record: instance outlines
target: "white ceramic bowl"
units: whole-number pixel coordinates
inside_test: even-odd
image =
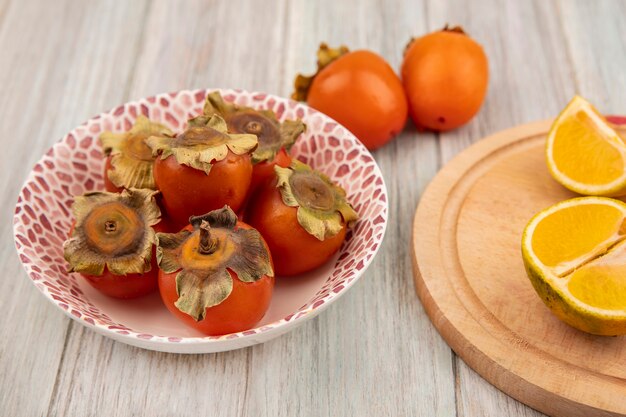
[[[381,245],[386,227],[388,206],[386,189],[380,170],[368,150],[346,129],[328,117],[300,103],[267,94],[232,90],[220,90],[226,100],[258,109],[272,109],[281,120],[299,117],[307,124],[307,130],[291,150],[292,155],[328,175],[347,191],[348,199],[361,218],[349,232],[340,252],[330,261],[315,271],[295,277],[277,278],[272,302],[263,320],[253,329],[217,337],[207,336],[187,327],[168,312],[157,293],[135,300],[118,300],[107,297],[94,290],[79,274],[67,274],[62,247],[70,226],[73,196],[89,191],[103,189],[103,159],[98,138],[104,130],[126,131],[140,113],[179,132],[184,129],[187,119],[201,113],[207,90],[185,90],[143,99],[125,104],[91,119],[70,132],[50,149],[33,168],[20,193],[14,214],[14,235],[18,255],[30,279],[46,298],[76,321],[104,335],[131,345],[153,350],[184,353],[205,353],[235,349],[263,342],[286,332],[316,315],[346,292],[365,271]]]

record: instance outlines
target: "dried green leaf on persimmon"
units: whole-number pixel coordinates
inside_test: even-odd
[[[152,136],[173,137],[173,132],[162,124],[153,122],[144,116],[140,114],[130,130],[123,133],[104,132],[100,136],[103,152],[107,156],[112,156],[111,161],[112,169],[108,170],[106,174],[111,182],[119,188],[142,188],[157,189],[153,176],[153,166],[154,158],[151,150],[144,140]]]
[[[237,155],[252,153],[258,145],[257,136],[249,134],[228,134],[226,122],[219,115],[215,115],[201,122],[193,123],[181,134],[173,138],[154,136],[147,139],[147,144],[152,150],[153,155],[160,155],[163,160],[172,155],[179,164],[188,166],[203,171],[208,175],[213,164],[226,158],[229,151]]]
[[[179,297],[175,304],[178,309],[194,318],[194,320],[199,321],[204,319],[206,309],[222,303],[231,294],[233,287],[233,283],[232,278],[226,269],[209,272],[201,271],[192,271],[184,270],[180,271],[176,277],[176,290]]]
[[[206,309],[222,303],[231,294],[233,283],[229,270],[242,282],[256,282],[264,276],[274,276],[269,253],[259,232],[255,229],[237,228],[237,215],[227,205],[226,207],[189,219],[194,231],[184,230],[175,234],[157,233],[157,261],[161,269],[166,273],[176,273],[176,288],[179,299],[174,303],[178,309],[199,321],[205,318]]]
[[[216,114],[224,118],[228,126],[228,131],[232,133],[244,133],[257,135],[259,145],[252,155],[252,162],[256,164],[263,161],[273,160],[277,153],[282,148],[289,150],[298,138],[306,129],[305,124],[299,119],[279,122],[272,110],[257,110],[244,106],[239,106],[225,101],[218,91],[207,94],[202,115],[191,120],[190,124],[198,124]]]
[[[292,99],[299,101],[306,101],[307,99],[309,90],[315,78],[324,68],[337,59],[346,54],[349,53],[349,49],[343,45],[337,48],[331,48],[325,43],[321,43],[317,52],[317,69],[314,74],[307,76],[298,73],[294,82],[294,91],[291,96]]]
[[[345,190],[331,181],[326,175],[313,169],[304,163],[294,160],[289,168],[283,168],[278,165],[274,168],[278,178],[277,184],[284,204],[291,207],[297,207],[297,218],[300,225],[310,234],[322,241],[334,236],[340,232],[345,224],[349,225],[358,219],[357,213],[347,201]]]
[[[63,244],[64,256],[69,265],[69,271],[98,276],[103,274],[105,267],[114,275],[140,274],[150,271],[151,267],[152,246],[154,242],[155,233],[152,226],[159,222],[161,214],[154,197],[157,192],[149,189],[132,189],[125,189],[120,193],[98,192],[89,193],[76,197],[72,208],[75,220],[74,228],[71,237]]]

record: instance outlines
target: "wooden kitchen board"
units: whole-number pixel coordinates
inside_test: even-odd
[[[539,299],[526,275],[521,256],[521,238],[524,227],[535,213],[559,201],[576,196],[552,180],[546,166],[544,152],[545,140],[551,121],[525,125],[498,133],[477,143],[460,154],[439,172],[424,193],[415,216],[413,230],[413,268],[417,292],[431,320],[452,349],[472,368],[505,393],[547,414],[557,416],[605,416],[626,415],[626,337],[602,337],[585,334],[559,321]]]

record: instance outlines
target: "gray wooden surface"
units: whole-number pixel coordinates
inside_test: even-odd
[[[626,114],[626,3],[617,1],[466,1],[462,0],[348,1],[228,1],[0,0],[0,145],[4,155],[0,180],[0,307],[0,416],[178,415],[271,416],[540,416],[537,412],[504,395],[467,367],[446,345],[431,324],[414,292],[409,252],[410,224],[421,193],[440,167],[461,150],[486,135],[517,124],[554,116],[575,92],[580,92],[605,112]],[[378,51],[397,69],[408,37],[441,28],[447,22],[460,24],[484,46],[490,61],[489,95],[479,115],[467,126],[446,134],[417,133],[411,125],[393,142],[375,153],[390,192],[390,221],[384,246],[364,277],[346,296],[317,318],[289,334],[257,347],[219,354],[188,356],[149,352],[117,343],[73,323],[42,297],[28,281],[15,254],[11,223],[13,206],[23,179],[40,155],[66,132],[92,115],[131,99],[177,89],[224,86],[288,95],[295,72],[313,70],[315,49],[320,41]]]

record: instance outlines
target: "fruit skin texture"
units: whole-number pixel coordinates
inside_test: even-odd
[[[270,182],[276,178],[274,167],[279,166],[283,168],[289,167],[292,161],[291,157],[285,149],[281,148],[277,153],[275,157],[272,161],[263,161],[253,165],[253,172],[251,182],[245,202],[242,209],[239,212],[238,216],[240,220],[244,220],[247,216],[246,211],[250,210],[250,206],[249,202],[253,200],[258,192],[261,190],[266,183]]]
[[[341,56],[321,70],[315,77],[308,92],[307,103],[314,108],[326,114],[350,130],[368,149],[373,150],[385,144],[404,128],[408,112],[407,100],[400,80],[388,63],[380,56],[370,51],[358,50]]]
[[[121,299],[128,299],[137,298],[151,293],[157,289],[158,285],[158,278],[159,269],[157,265],[155,250],[153,245],[151,264],[151,270],[143,274],[114,275],[106,267],[103,274],[99,276],[81,274],[87,281],[90,285],[100,292],[110,297]],[[162,221],[152,227],[157,232],[163,232],[167,231],[167,222]],[[74,228],[74,224],[72,224],[69,235],[71,236]]]
[[[196,321],[189,315],[179,310],[175,304],[178,298],[176,287],[176,276],[179,271],[168,274],[159,269],[158,276],[158,286],[161,297],[165,305],[172,314],[189,326],[207,335],[221,335],[250,329],[263,318],[270,304],[275,281],[275,277],[265,275],[257,281],[248,283],[240,281],[234,272],[227,270],[233,280],[233,288],[231,293],[222,303],[206,309],[206,314],[204,320]],[[237,222],[237,228],[251,228],[250,226],[242,222]],[[194,230],[190,225],[185,228],[190,231]]]
[[[253,172],[250,187],[250,193],[253,193],[260,188],[267,182],[271,181],[275,176],[274,167],[277,165],[284,168],[288,167],[291,163],[292,159],[284,148],[281,148],[272,161],[263,161],[253,165]]]
[[[105,162],[104,173],[103,178],[104,176],[104,183],[106,191],[113,192],[121,192],[123,188],[117,186],[111,182],[111,181],[108,177],[108,171],[114,169],[111,161],[113,157],[112,156],[108,156]]]
[[[587,314],[586,312],[567,302],[562,292],[550,285],[539,272],[539,268],[526,256],[524,256],[524,265],[528,276],[535,290],[546,306],[561,320],[571,326],[582,331],[592,334],[606,336],[614,336],[626,334],[626,320],[615,317],[604,316],[601,322],[597,317]]]
[[[408,98],[411,118],[418,127],[439,131],[447,131],[465,124],[478,112],[485,98],[488,82],[488,61],[482,47],[458,28],[453,28],[428,34],[411,42],[406,49],[401,69],[402,81]]]
[[[233,281],[233,289],[229,297],[218,305],[206,309],[206,315],[203,320],[196,322],[192,317],[178,309],[174,304],[178,298],[176,290],[176,273],[168,274],[159,269],[158,281],[161,297],[168,310],[187,325],[207,335],[221,335],[250,329],[261,320],[269,306],[274,284],[274,277],[266,276],[255,282],[245,283],[239,280],[233,272],[229,271]]]
[[[618,317],[598,314],[593,315],[571,302],[573,296],[565,294],[562,290],[551,285],[546,279],[541,267],[535,262],[530,254],[530,243],[529,228],[543,212],[539,212],[531,219],[523,232],[521,249],[523,261],[527,275],[535,290],[544,303],[560,320],[577,329],[592,334],[606,336],[626,335],[626,316]],[[572,200],[585,200],[592,198],[610,200],[604,197],[581,197]],[[557,204],[563,204],[571,200],[567,200]]]
[[[249,212],[249,224],[258,230],[267,242],[274,261],[276,275],[289,276],[300,274],[314,269],[326,262],[339,250],[345,238],[347,227],[344,223],[340,232],[336,235],[321,241],[306,231],[299,223],[297,217],[297,207],[289,207],[284,204],[279,190],[276,186],[276,180],[266,184],[252,202]]]
[[[152,268],[149,272],[142,274],[114,275],[107,268],[101,276],[94,276],[81,274],[87,281],[90,285],[102,293],[110,297],[122,299],[128,299],[140,297],[148,294],[157,289],[157,276],[159,270],[154,259],[155,255],[153,252]]]
[[[214,162],[208,175],[203,171],[179,164],[172,155],[163,160],[160,156],[155,160],[154,175],[157,186],[161,192],[163,207],[174,225],[181,230],[189,221],[189,217],[193,215],[200,215],[227,205],[237,212],[242,207],[250,185],[253,168],[248,154],[237,155],[229,151],[227,156],[223,160]]]

